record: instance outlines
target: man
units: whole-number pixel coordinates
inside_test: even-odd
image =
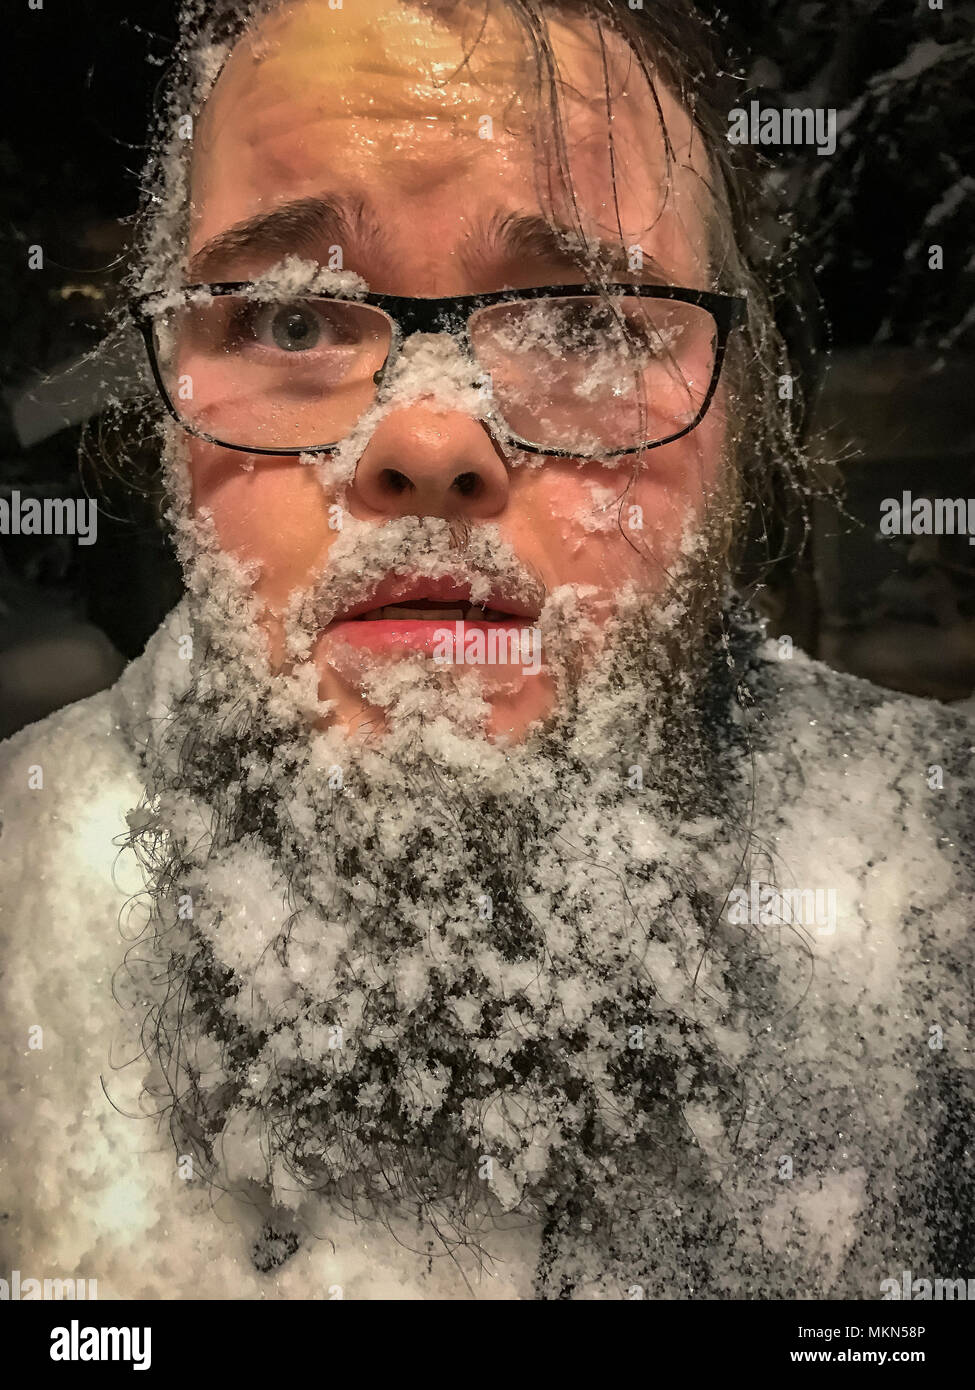
[[[799,466],[788,423],[771,404],[780,363],[760,284],[748,267],[737,198],[692,21],[679,4],[653,17],[607,4],[287,1],[190,13],[152,182],[135,305],[163,403],[165,476],[188,596],[112,690],[41,722],[5,746],[4,816],[7,1069],[2,1236],[9,1264],[97,1279],[100,1292],[152,1297],[874,1297],[905,1269],[955,1278],[971,1271],[971,833],[961,813],[972,735],[961,718],[836,675],[762,638],[726,585],[743,522],[770,489],[770,465]]]

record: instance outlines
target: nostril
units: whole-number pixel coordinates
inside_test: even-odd
[[[413,487],[413,485],[408,477],[399,471],[391,469],[385,469],[380,473],[379,482],[383,489],[394,493],[400,494]]]
[[[478,496],[483,489],[482,481],[478,474],[473,472],[466,472],[456,476],[453,486],[464,498],[473,498]]]

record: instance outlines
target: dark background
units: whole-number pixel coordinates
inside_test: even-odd
[[[975,101],[972,4],[857,0],[725,0],[716,21],[722,44],[747,76],[738,102],[838,108],[841,134],[836,154],[823,158],[813,149],[768,150],[768,173],[786,219],[769,227],[786,257],[796,245],[822,301],[826,327],[818,330],[827,366],[812,421],[822,455],[840,461],[846,504],[816,503],[809,541],[773,567],[762,600],[774,627],[817,657],[888,686],[945,700],[965,699],[975,689],[975,547],[963,536],[879,539],[880,500],[909,489],[917,496],[975,498]],[[45,0],[41,10],[29,10],[28,0],[6,0],[2,31],[9,76],[3,85],[0,166],[5,273],[1,282],[0,495],[98,496],[98,543],[82,548],[73,537],[0,537],[0,736],[112,681],[180,595],[180,580],[157,519],[151,488],[135,466],[126,480],[89,465],[100,449],[98,415],[86,427],[87,464],[79,462],[80,424],[47,424],[25,443],[24,404],[43,377],[55,380],[101,338],[119,287],[153,102],[175,34],[175,0]],[[44,247],[44,269],[28,270],[28,247]],[[931,245],[943,247],[943,270],[928,269]]]

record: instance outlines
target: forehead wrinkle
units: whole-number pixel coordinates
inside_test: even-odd
[[[670,274],[655,278],[686,280],[690,272],[682,256],[664,249],[673,241],[673,177],[685,161],[684,179],[695,173],[700,188],[700,143],[692,119],[665,87],[657,93],[626,40],[611,32],[594,44],[591,26],[552,17],[547,24],[555,51],[554,76],[558,103],[566,120],[569,206],[566,222],[591,223],[585,250],[551,248],[570,263],[601,242],[614,252],[620,219],[625,229],[624,244],[645,237],[659,240],[658,259],[673,263]],[[444,92],[464,85],[483,91],[483,73],[470,74],[472,47],[462,46],[449,66],[449,81],[435,84],[417,82],[415,71],[393,46],[391,62],[388,32],[380,42],[389,70],[367,43],[357,54],[356,70],[338,73],[334,52],[326,65],[334,83],[314,67],[316,97],[305,115],[327,124],[341,117],[360,123],[351,127],[362,159],[371,158],[370,179],[395,190],[396,198],[433,198],[447,181],[459,178],[481,147],[478,142],[430,148],[425,141],[435,132],[423,129],[423,139],[415,148],[397,139],[375,139],[370,128],[376,121],[389,120],[393,110],[359,109],[355,98],[370,91],[376,72],[405,81],[413,121],[435,108],[444,132],[457,121]],[[298,195],[317,182],[313,167],[305,173],[296,155],[303,143],[292,140],[292,133],[304,118],[282,49],[294,57],[295,45],[256,44],[264,80],[268,77],[267,48],[276,54],[277,79],[250,89],[242,79],[246,49],[241,50],[230,103],[253,118],[254,142],[265,147],[250,151],[256,177],[263,167],[263,178],[293,150],[295,168],[281,173],[282,182]],[[524,48],[524,35],[517,42],[491,53],[500,66],[492,75],[498,82]],[[611,188],[607,168],[607,99],[613,109],[612,131],[616,162]],[[692,242],[695,222],[710,223],[709,208],[690,209],[680,219]],[[521,249],[536,256],[549,253],[534,235]],[[465,237],[458,248],[458,262],[469,262],[475,251]],[[324,153],[333,144],[337,132],[322,130],[321,146]],[[306,70],[312,55],[306,43],[296,45]],[[681,160],[675,161],[669,121],[678,121],[674,133]],[[240,204],[226,176],[218,186]],[[354,166],[353,187],[363,182],[358,165]],[[558,153],[549,148],[544,161],[551,166]],[[552,210],[558,217],[560,197],[555,193]],[[508,100],[520,100],[508,86]],[[417,209],[417,216],[424,218],[429,209]],[[365,0],[370,13],[377,0]],[[324,0],[315,7],[324,15]],[[369,36],[383,33],[381,24]],[[326,172],[318,160],[319,177]]]

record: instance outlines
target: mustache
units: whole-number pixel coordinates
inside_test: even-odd
[[[549,592],[539,575],[523,562],[494,524],[471,525],[460,519],[408,516],[377,524],[348,518],[330,549],[325,566],[309,585],[293,594],[284,617],[288,655],[295,660],[306,659],[316,636],[334,619],[354,605],[368,600],[382,581],[393,575],[449,580],[470,586],[472,602],[484,601],[494,592],[540,611]]]

